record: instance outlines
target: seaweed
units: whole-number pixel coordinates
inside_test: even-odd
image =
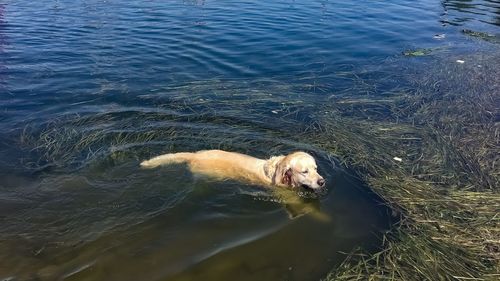
[[[401,215],[401,222],[383,236],[384,245],[377,253],[367,253],[361,249],[349,254],[342,265],[332,270],[325,280],[498,280],[500,269],[500,203],[498,162],[500,153],[499,140],[499,85],[495,77],[500,77],[500,57],[495,54],[488,56],[471,55],[469,59],[483,63],[488,69],[481,71],[473,66],[462,70],[445,61],[434,62],[424,66],[425,70],[407,76],[412,85],[405,94],[393,95],[393,106],[389,107],[391,112],[383,117],[377,116],[345,121],[345,117],[325,116],[317,122],[322,131],[315,136],[315,144],[339,156],[345,164],[353,167],[378,195],[385,199],[386,204]],[[326,106],[331,111],[342,111],[340,106],[333,104]]]
[[[498,35],[492,34],[485,32],[475,31],[468,29],[462,29],[462,33],[471,37],[477,38],[491,43],[500,43],[500,36]]]

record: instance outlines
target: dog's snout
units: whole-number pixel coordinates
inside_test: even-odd
[[[318,185],[322,187],[325,185],[325,180],[323,179],[319,179],[317,182]]]

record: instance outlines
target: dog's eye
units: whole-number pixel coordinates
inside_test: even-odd
[[[306,170],[301,173],[305,173],[304,174],[308,173],[308,170]]]

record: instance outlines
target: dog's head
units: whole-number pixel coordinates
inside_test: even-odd
[[[279,185],[284,185],[294,187],[304,187],[316,191],[320,191],[325,185],[325,179],[318,173],[315,159],[310,155],[304,152],[295,152],[283,157],[276,165],[276,171],[272,182]]]

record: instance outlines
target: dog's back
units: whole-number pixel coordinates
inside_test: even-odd
[[[270,181],[264,173],[264,165],[266,161],[243,154],[218,150],[203,150],[194,153],[186,152],[167,154],[161,155],[140,163],[141,167],[148,168],[154,168],[163,165],[177,164],[186,163],[191,171],[195,173],[202,174],[218,178],[245,180],[251,182],[255,182],[268,185]]]

